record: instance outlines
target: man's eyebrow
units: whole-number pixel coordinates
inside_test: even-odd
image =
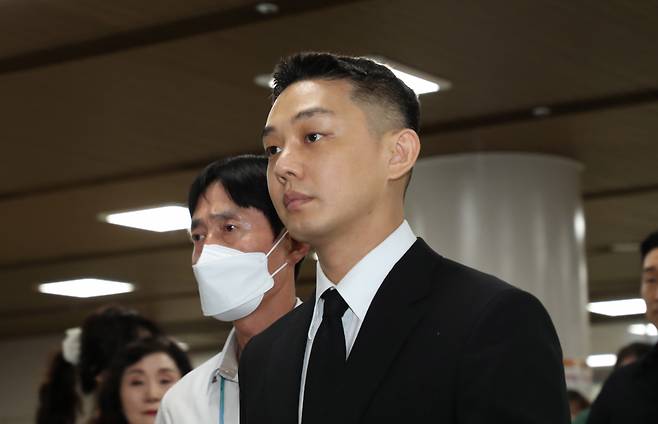
[[[230,210],[215,214],[210,214],[210,218],[213,220],[222,220],[239,219],[240,217],[236,210]],[[191,220],[190,230],[194,230],[197,227],[203,223],[203,219],[198,218]]]
[[[298,112],[291,120],[293,123],[302,119],[306,119],[310,118],[315,115],[320,114],[327,114],[334,115],[335,113],[331,110],[320,107],[314,107]],[[262,131],[261,138],[265,138],[277,129],[273,126],[266,126]]]
[[[211,219],[215,220],[224,219],[224,220],[229,219],[234,219],[239,218],[239,214],[235,210],[231,209],[223,212],[214,214],[210,214]]]
[[[645,273],[652,272],[656,271],[656,267],[652,265],[652,266],[647,267],[643,269],[644,274]]]
[[[313,107],[299,112],[293,117],[291,121],[297,121],[302,119],[306,119],[310,118],[315,115],[320,114],[329,114],[333,115],[334,113],[333,111],[320,107]]]
[[[261,139],[263,139],[269,135],[271,133],[275,131],[275,128],[272,126],[267,126],[263,128],[261,136]]]

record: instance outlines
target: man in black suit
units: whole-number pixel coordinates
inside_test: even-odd
[[[415,236],[404,218],[403,199],[419,150],[419,106],[416,95],[385,67],[366,59],[304,52],[284,59],[275,68],[274,101],[263,132],[263,144],[269,157],[268,187],[279,216],[295,239],[310,243],[318,255],[316,292],[313,298],[282,318],[250,342],[242,354],[240,367],[241,419],[242,424],[277,423],[293,424],[348,423],[569,423],[569,414],[559,341],[547,312],[536,298],[493,277],[441,257]]]

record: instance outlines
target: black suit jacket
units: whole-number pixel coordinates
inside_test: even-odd
[[[371,304],[349,356],[341,383],[327,403],[323,423],[345,424],[368,423],[526,423],[567,424],[569,420],[561,348],[551,320],[540,302],[531,295],[495,278],[446,259],[433,251],[419,238],[386,277]],[[241,424],[297,424],[301,373],[308,331],[315,303],[311,300],[293,310],[251,341],[242,352],[239,371]]]

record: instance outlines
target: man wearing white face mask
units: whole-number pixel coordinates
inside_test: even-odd
[[[190,189],[188,205],[192,219],[191,236],[194,246],[192,258],[193,271],[198,283],[203,315],[234,323],[222,351],[188,374],[168,391],[161,403],[156,422],[160,424],[210,423],[231,424],[239,422],[238,360],[241,351],[249,340],[300,303],[296,297],[294,284],[296,269],[308,251],[308,246],[291,239],[276,213],[268,193],[266,178],[267,159],[259,156],[243,155],[212,163],[195,180]]]

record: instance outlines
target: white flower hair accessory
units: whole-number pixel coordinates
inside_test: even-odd
[[[73,365],[78,365],[80,357],[81,342],[80,340],[82,331],[80,327],[74,327],[66,330],[66,335],[62,343],[62,354],[64,359],[69,363]]]

